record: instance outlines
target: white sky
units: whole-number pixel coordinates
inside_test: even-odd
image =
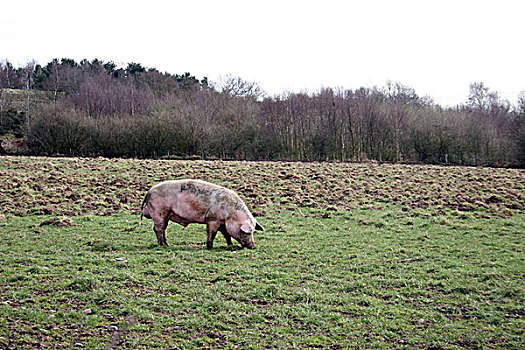
[[[318,1],[282,0],[248,1],[220,0],[150,1],[114,0],[67,1],[18,0],[4,2],[0,7],[0,60],[6,59],[18,66],[34,59],[42,65],[54,58],[99,59],[124,65],[134,62],[174,74],[189,72],[199,78],[206,76],[213,82],[228,74],[257,82],[271,95],[289,91],[315,91],[322,87],[356,88],[382,86],[389,80],[413,87],[420,96],[428,95],[443,106],[466,102],[470,82],[481,82],[515,105],[520,91],[525,91],[525,0],[373,0],[351,1],[323,0]]]

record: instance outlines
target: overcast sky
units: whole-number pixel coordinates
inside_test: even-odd
[[[6,59],[16,65],[23,65],[33,59],[42,65],[54,58],[99,59],[124,65],[134,62],[174,74],[189,72],[199,78],[206,76],[213,81],[229,74],[257,82],[271,95],[286,92],[315,91],[322,87],[356,88],[382,86],[388,81],[397,81],[414,88],[420,96],[428,95],[443,106],[466,102],[470,82],[482,82],[515,105],[520,91],[525,91],[525,28],[524,23],[525,1],[521,0],[427,0],[374,0],[352,1],[321,0],[317,1],[297,0],[234,1],[224,0],[146,1],[116,0],[64,1],[19,0],[4,2],[0,7],[0,60]]]

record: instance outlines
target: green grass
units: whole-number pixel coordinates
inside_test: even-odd
[[[483,348],[518,349],[524,347],[524,214],[517,214],[504,218],[481,219],[470,213],[408,216],[401,206],[389,205],[381,210],[361,210],[329,211],[313,208],[297,208],[286,210],[269,205],[260,221],[267,230],[256,235],[257,250],[242,249],[237,245],[229,248],[222,237],[218,237],[213,250],[205,250],[205,228],[201,225],[191,225],[185,229],[172,223],[168,229],[168,247],[158,247],[149,220],[140,223],[138,216],[121,213],[110,216],[73,216],[74,226],[39,225],[52,216],[6,216],[0,223],[0,348],[76,348],[103,349],[108,347],[136,349],[167,348],[435,348]]]

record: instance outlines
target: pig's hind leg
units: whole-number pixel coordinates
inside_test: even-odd
[[[153,229],[157,237],[158,244],[161,245],[168,246],[167,241],[166,235],[166,231],[169,219],[170,218],[159,216],[154,216],[152,218],[154,222],[154,227]]]

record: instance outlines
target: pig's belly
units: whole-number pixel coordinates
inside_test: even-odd
[[[205,221],[201,218],[189,218],[183,217],[177,214],[178,213],[171,212],[171,216],[168,219],[172,221],[183,226],[184,227],[188,226],[188,224],[193,223],[205,223]]]

